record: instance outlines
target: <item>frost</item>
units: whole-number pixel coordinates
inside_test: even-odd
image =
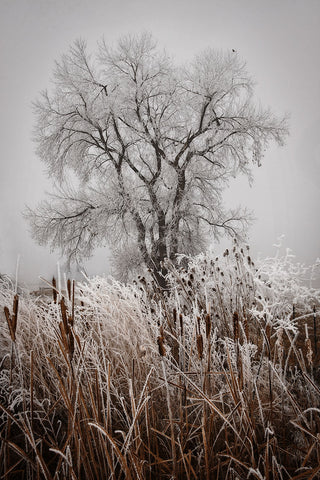
[[[35,107],[37,152],[57,186],[53,195],[33,210],[28,209],[26,215],[31,223],[33,236],[41,244],[48,244],[76,263],[89,256],[97,246],[108,244],[112,250],[117,272],[122,280],[131,280],[140,264],[152,271],[160,285],[164,287],[162,262],[167,258],[175,263],[177,254],[195,255],[204,250],[213,237],[219,239],[223,234],[244,239],[251,220],[250,212],[237,206],[226,210],[222,195],[233,177],[243,174],[251,181],[254,164],[260,165],[264,150],[273,142],[282,144],[287,134],[286,118],[276,118],[269,109],[256,106],[252,93],[253,83],[244,63],[233,53],[208,49],[183,66],[175,65],[169,55],[158,48],[151,35],[146,33],[136,37],[124,36],[112,49],[102,42],[97,57],[90,56],[83,41],[76,42],[56,64],[52,89],[41,96]],[[74,182],[66,182],[71,176]]]
[[[249,248],[235,243],[219,257],[213,251],[190,257],[183,254],[178,265],[166,260],[168,289],[164,292],[147,277],[141,277],[131,284],[126,285],[111,278],[93,277],[75,285],[74,293],[58,281],[58,296],[35,296],[26,291],[20,291],[16,338],[12,341],[5,314],[1,313],[0,356],[0,429],[8,438],[7,446],[18,444],[17,456],[22,453],[26,441],[38,460],[41,442],[45,442],[51,467],[57,478],[81,478],[83,461],[88,472],[94,462],[101,478],[122,468],[128,477],[144,464],[154,474],[154,464],[165,475],[174,470],[175,458],[182,466],[189,457],[196,476],[201,477],[207,461],[226,478],[264,478],[267,467],[274,474],[289,468],[295,472],[304,464],[307,468],[316,460],[320,403],[316,354],[308,361],[315,339],[313,321],[319,314],[319,292],[303,282],[298,274],[292,281],[291,274],[301,272],[291,253],[254,263],[249,254]],[[16,293],[14,283],[0,287],[0,312],[5,307],[12,313]],[[22,432],[17,440],[11,437],[9,423]],[[29,456],[21,455],[21,463],[26,466]],[[256,445],[254,466],[252,462],[253,441]],[[215,453],[205,459],[206,448]],[[97,459],[93,442],[102,456]],[[145,455],[147,445],[153,455]],[[163,457],[159,457],[159,444],[163,450]],[[44,472],[46,457],[40,465]],[[293,311],[292,299],[297,300]],[[240,446],[241,458],[237,458]]]

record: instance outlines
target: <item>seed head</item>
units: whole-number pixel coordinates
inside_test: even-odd
[[[198,356],[200,360],[202,359],[203,355],[203,338],[201,334],[200,334],[198,335],[197,336],[197,346]]]
[[[158,335],[157,341],[159,350],[159,354],[162,356],[165,356],[166,352],[166,350],[164,344],[164,338],[161,334],[159,337]]]

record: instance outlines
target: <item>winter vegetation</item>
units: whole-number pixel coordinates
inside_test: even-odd
[[[151,35],[122,37],[113,48],[101,42],[97,56],[89,55],[84,41],[79,41],[56,63],[52,89],[43,93],[36,105],[35,139],[40,156],[55,186],[54,194],[37,207],[26,212],[35,240],[61,252],[69,261],[79,265],[98,246],[108,244],[113,253],[115,277],[84,278],[81,282],[59,278],[46,281],[50,295],[24,290],[5,276],[0,277],[0,477],[4,479],[49,480],[254,479],[279,480],[320,478],[320,379],[318,329],[320,293],[313,285],[318,265],[308,268],[295,262],[290,250],[255,264],[243,242],[250,219],[249,212],[236,207],[228,212],[223,203],[223,194],[233,177],[243,173],[251,182],[254,164],[259,166],[265,150],[273,141],[281,145],[287,134],[286,118],[278,118],[257,103],[253,96],[254,84],[237,53],[207,50],[185,65],[176,65],[167,53],[159,49]],[[209,243],[224,234],[231,236],[233,245],[220,256],[207,249]]]
[[[254,264],[247,249],[234,242],[233,247],[217,258],[211,253],[181,258],[177,265],[167,260],[167,290],[160,288],[155,281],[142,277],[127,285],[105,278],[91,278],[81,283],[53,281],[51,297],[37,297],[27,291],[18,296],[10,283],[3,281],[0,287],[1,322],[0,433],[1,437],[0,458],[1,478],[10,479],[223,479],[320,479],[320,408],[318,323],[320,292],[304,281],[315,272],[295,263],[290,252]]]

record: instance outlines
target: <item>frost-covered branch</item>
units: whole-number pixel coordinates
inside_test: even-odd
[[[50,176],[64,190],[72,177],[81,185],[76,194],[65,198],[46,201],[36,210],[28,212],[34,236],[40,243],[47,243],[73,258],[89,255],[98,244],[107,242],[117,248],[126,248],[133,240],[144,263],[155,272],[161,271],[163,260],[169,257],[173,262],[178,253],[198,252],[210,235],[219,236],[220,229],[236,236],[243,233],[246,222],[245,215],[229,214],[223,208],[223,193],[231,178],[242,172],[251,180],[253,164],[260,164],[265,150],[271,141],[282,144],[287,132],[286,119],[278,119],[267,109],[257,108],[253,96],[253,83],[243,62],[233,53],[208,50],[183,67],[176,66],[167,53],[160,51],[150,34],[122,37],[113,49],[102,43],[97,57],[89,56],[84,41],[76,42],[55,66],[54,87],[51,92],[45,92],[35,106],[36,118],[35,139],[38,145],[38,154],[46,165]]]

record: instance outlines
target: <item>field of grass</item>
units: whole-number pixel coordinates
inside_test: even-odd
[[[210,253],[189,259],[181,258],[181,267],[168,266],[168,291],[161,292],[147,277],[127,286],[110,279],[94,278],[79,284],[58,281],[51,298],[24,292],[17,295],[14,287],[4,280],[0,286],[1,327],[0,332],[0,477],[4,479],[190,479],[320,479],[320,367],[319,318],[320,292],[302,282],[301,277],[307,273],[303,267],[295,264],[289,253],[254,265],[246,248],[236,245],[217,259]]]

